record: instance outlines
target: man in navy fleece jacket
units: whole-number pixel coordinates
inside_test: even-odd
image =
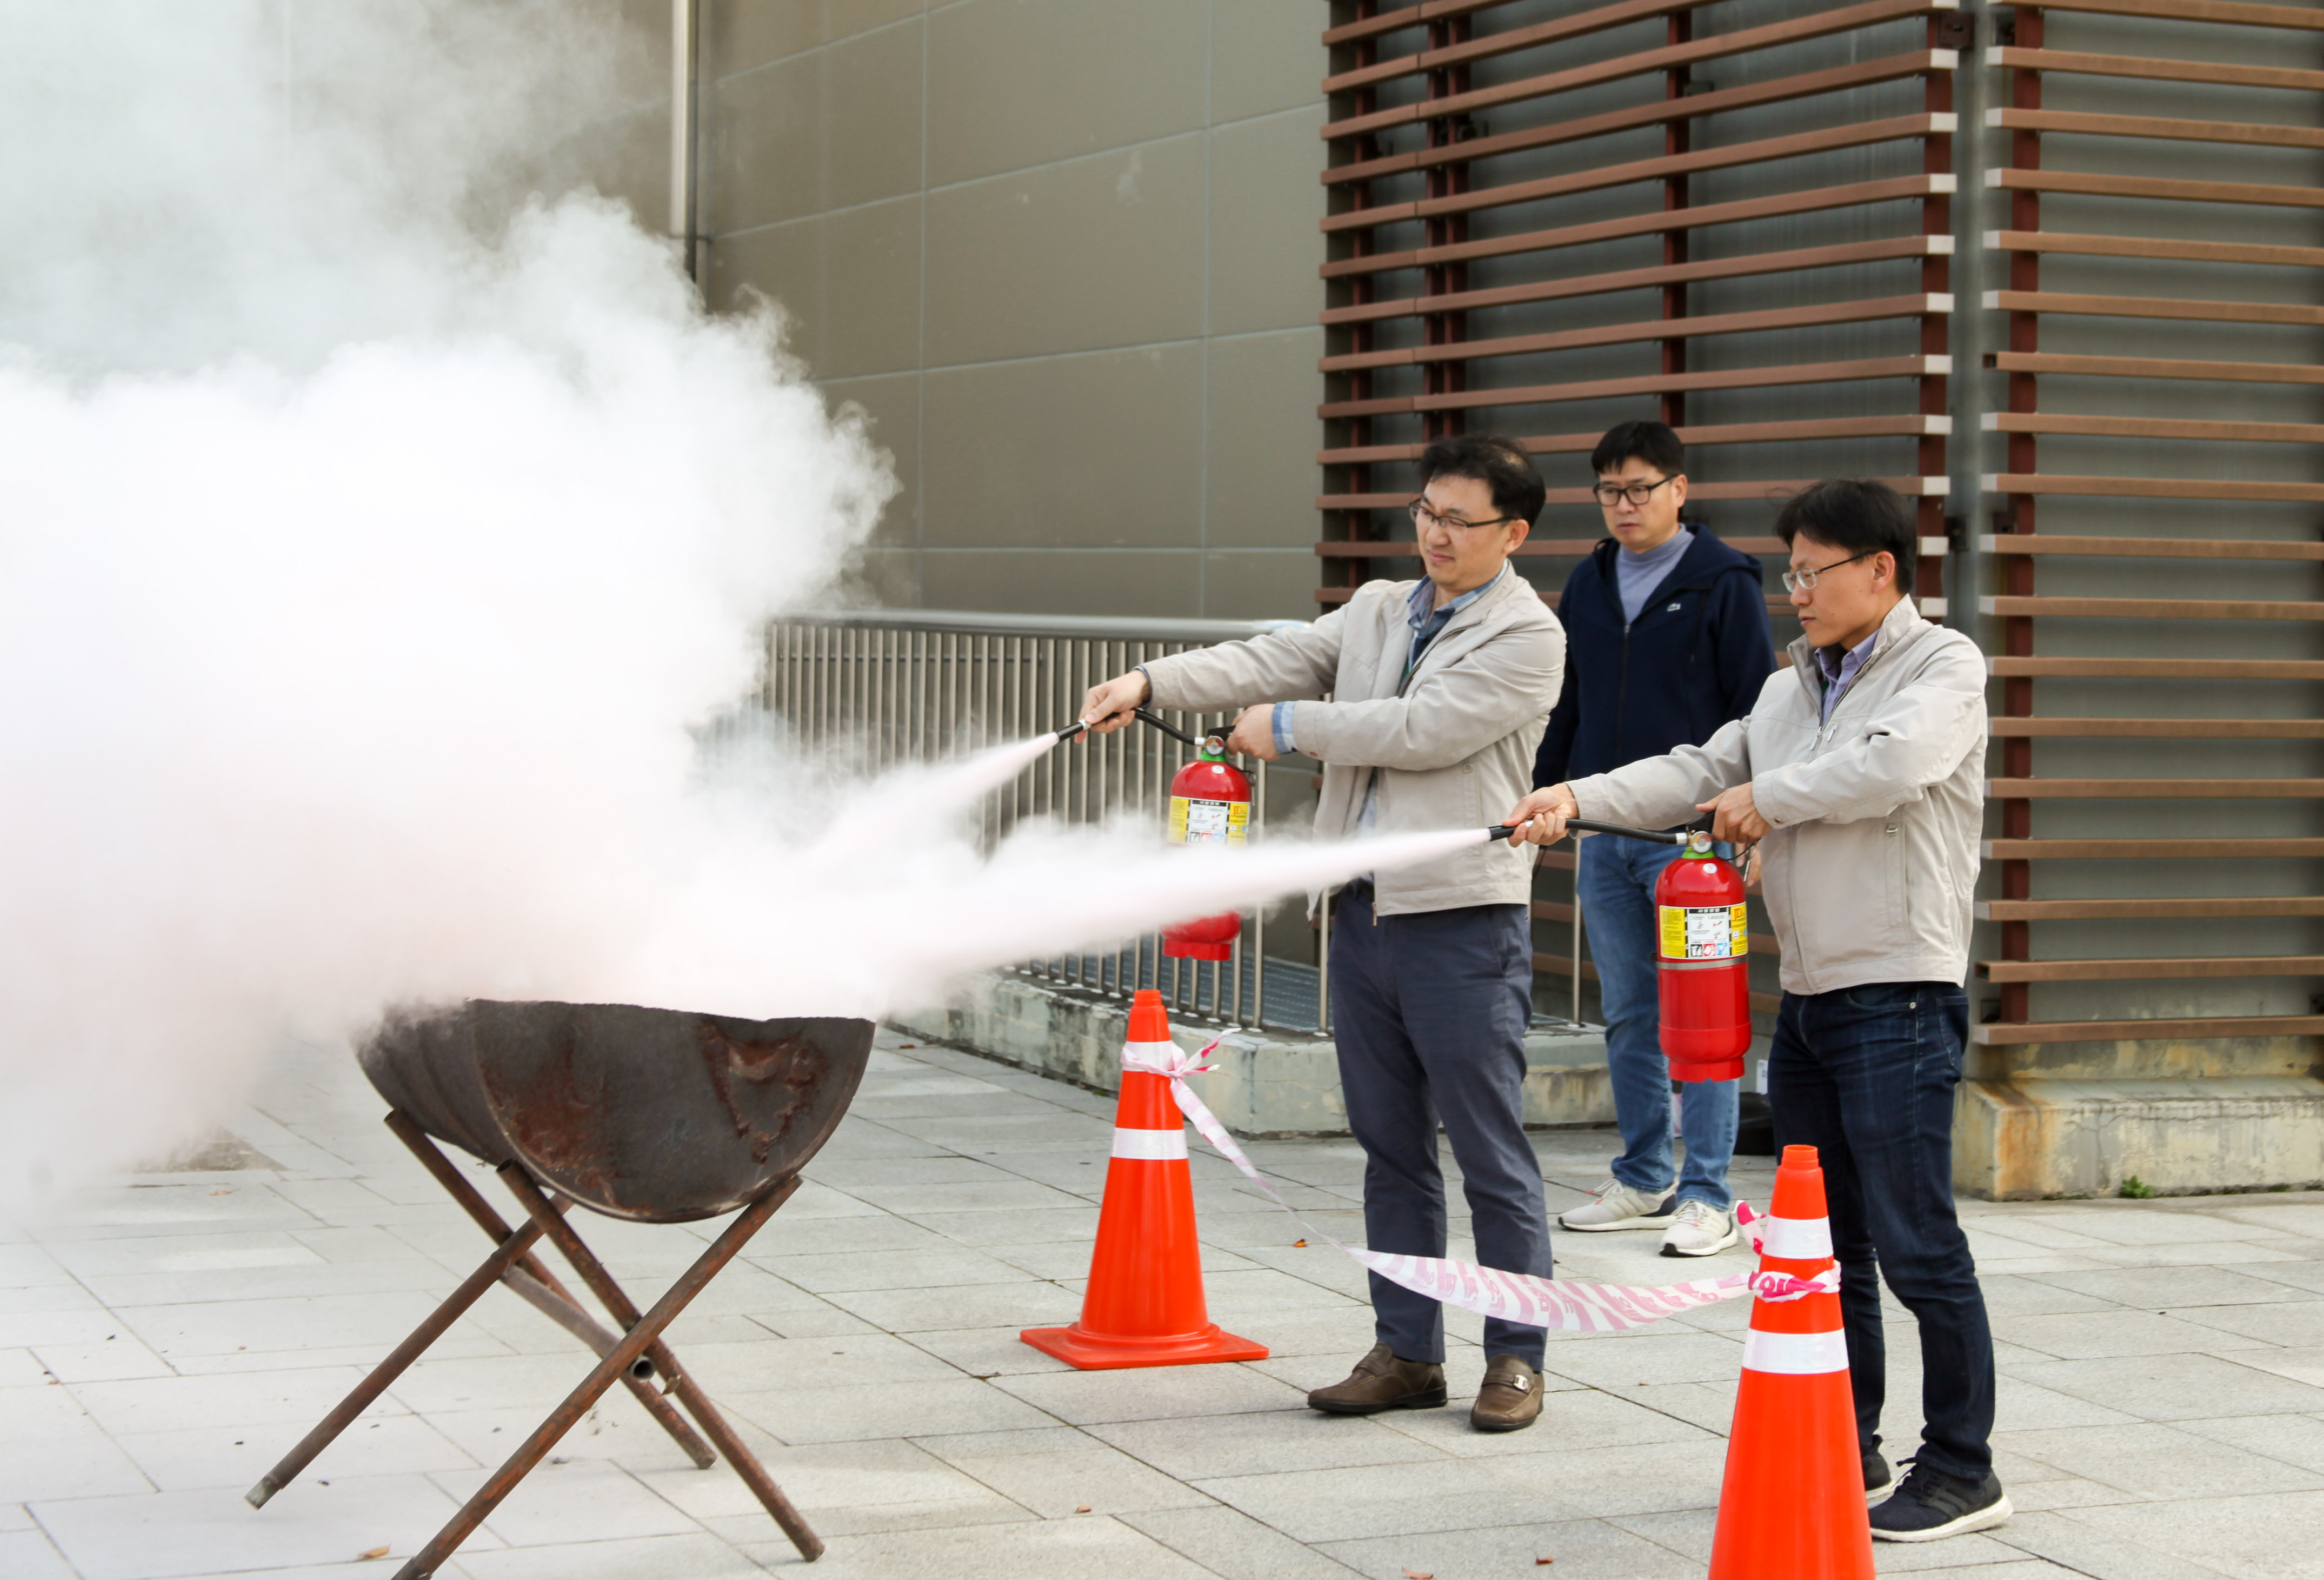
[[[1748,715],[1775,663],[1759,563],[1679,517],[1686,497],[1683,447],[1673,430],[1659,421],[1628,421],[1608,431],[1591,457],[1609,538],[1571,572],[1557,610],[1569,642],[1563,690],[1537,754],[1535,785],[1553,785],[1707,741],[1726,723]],[[1669,1079],[1658,1039],[1654,889],[1662,870],[1681,850],[1600,836],[1581,841],[1577,884],[1607,1025],[1607,1046],[1623,1150],[1592,1203],[1560,1215],[1564,1228],[1589,1232],[1664,1228],[1664,1255],[1709,1255],[1738,1241],[1726,1177],[1738,1130],[1738,1081],[1685,1084],[1681,1107],[1685,1172],[1674,1178]]]

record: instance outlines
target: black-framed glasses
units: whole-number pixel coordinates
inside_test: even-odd
[[[1780,577],[1786,592],[1814,589],[1821,575],[1831,569],[1866,559],[1883,551],[1876,550],[1864,551],[1840,561],[1796,571],[1785,570]]]
[[[1651,483],[1634,481],[1626,485],[1601,481],[1594,485],[1593,494],[1601,506],[1610,508],[1625,499],[1634,505],[1644,505],[1656,489],[1673,481],[1674,475],[1657,479]]]
[[[1429,507],[1424,500],[1416,500],[1406,507],[1416,531],[1424,531],[1431,525],[1440,525],[1449,530],[1464,531],[1514,522],[1522,518],[1507,516],[1480,521],[1472,521],[1440,513]]]

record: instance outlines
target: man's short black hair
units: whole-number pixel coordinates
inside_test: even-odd
[[[1545,504],[1546,486],[1528,456],[1514,439],[1494,435],[1460,435],[1440,439],[1427,445],[1418,463],[1422,488],[1440,476],[1468,478],[1487,484],[1496,510],[1503,516],[1534,523]]]
[[[1787,548],[1802,534],[1855,556],[1886,550],[1895,557],[1899,590],[1910,595],[1914,586],[1919,536],[1913,511],[1893,489],[1875,479],[1832,478],[1820,481],[1786,501],[1776,514],[1775,531]]]
[[[1684,446],[1674,430],[1660,420],[1640,420],[1618,423],[1603,436],[1590,457],[1593,474],[1603,476],[1618,470],[1626,461],[1637,457],[1667,476],[1681,475],[1684,468]]]

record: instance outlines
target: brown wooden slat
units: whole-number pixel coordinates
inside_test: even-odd
[[[1412,5],[1332,28],[1322,34],[1322,42],[1328,47],[1396,32],[1430,21],[1457,17],[1509,4],[1514,0],[1425,0],[1423,4]]]
[[[2262,859],[2277,860],[2324,857],[2324,837],[2224,838],[2223,837],[2138,839],[2091,838],[1997,839],[1981,842],[1985,860]]]
[[[2287,621],[2324,621],[2324,601],[2200,600],[2190,599],[2002,596],[1979,599],[1984,613],[2006,616],[2041,617]]]
[[[1996,716],[1988,720],[1995,737],[2153,739],[2324,739],[2324,719],[2121,718]]]
[[[1958,8],[1958,0],[1867,0],[1861,4],[1817,13],[1787,21],[1709,36],[1575,67],[1348,117],[1323,125],[1319,134],[1328,140],[1367,134],[1392,127],[1456,115],[1774,47],[1855,31],[1904,17]]]
[[[2279,1036],[2308,1036],[2324,1033],[2324,1015],[2218,1018],[2091,1021],[1989,1023],[1969,1027],[1972,1045],[1993,1046],[2039,1044],[2081,1041]]]
[[[1982,424],[1987,431],[2183,439],[2221,442],[2260,442],[2324,443],[2324,424],[2280,423],[2090,416],[2042,412],[1985,412]]]
[[[1482,186],[1449,196],[1344,211],[1321,222],[1325,234],[1372,228],[1383,224],[1468,213],[1709,171],[1766,162],[1818,152],[1956,132],[1958,117],[1948,113],[1911,115],[1841,125],[1680,154],[1594,167],[1586,171],[1503,185]]]
[[[1917,412],[1877,416],[1681,427],[1674,430],[1684,444],[1698,447],[1767,442],[1793,442],[1846,437],[1912,437],[1949,434],[1950,419]],[[1319,465],[1375,464],[1417,460],[1426,446],[1417,443],[1354,447],[1317,451]],[[1589,454],[1603,436],[1595,431],[1519,438],[1516,440],[1529,455]],[[1938,549],[1941,553],[1943,540],[1932,539]]]
[[[2223,382],[2251,382],[2292,384],[2324,384],[2324,367],[2305,364],[2096,356],[2034,353],[2001,352],[1987,354],[1987,365],[2002,371],[2114,377],[2137,377]]]
[[[1529,913],[1532,919],[1570,924],[1572,919],[1573,908],[1570,903],[1536,901],[1530,903]]]
[[[1819,479],[1796,478],[1710,483],[1690,485],[1690,499],[1772,499],[1804,490]],[[1397,509],[1408,505],[1413,496],[1408,491],[1383,493],[1326,494],[1316,496],[1316,507],[1321,510]],[[1950,484],[1944,477],[1911,476],[1879,479],[1897,493],[1910,496],[1942,496]],[[1587,487],[1548,489],[1548,504],[1595,504],[1594,496]],[[2324,619],[2324,602],[2312,605]]]
[[[2163,679],[2258,679],[2324,680],[2324,661],[1995,657],[1988,661],[1996,678],[2047,677]]]
[[[1656,374],[1492,390],[1472,390],[1444,396],[1405,396],[1323,403],[1316,411],[1323,419],[1381,415],[1442,409],[1478,409],[1510,405],[1545,404],[1623,396],[1714,389],[1769,388],[1785,385],[1917,377],[1950,372],[1950,357],[1916,356],[1829,363],[1781,365],[1713,372]]]
[[[2132,16],[2166,18],[2212,23],[2312,31],[2324,30],[2324,14],[2311,8],[2242,3],[2238,0],[2043,0],[2043,8]]]
[[[1667,230],[1672,223],[1666,212],[1655,211],[1503,236],[1333,260],[1318,266],[1322,278],[1335,279],[1556,249]],[[1692,207],[1685,211],[1691,231],[1745,221],[1951,194],[1957,180],[1950,174],[1924,174],[1794,191],[1767,197]]]
[[[1527,26],[1501,30],[1444,47],[1410,53],[1324,78],[1323,87],[1326,94],[1348,91],[1402,77],[1471,62],[1595,33],[1646,18],[1682,14],[1712,0],[1624,0],[1620,3]],[[1509,0],[1487,0],[1491,4],[1506,4]]]
[[[2306,327],[2324,326],[2324,308],[2307,305],[2032,291],[1996,291],[1984,292],[1984,304],[1987,310],[2054,314],[2219,322],[2257,323]],[[2324,190],[2318,190],[2318,207],[2324,207]]]
[[[1997,778],[1987,781],[1987,796],[1994,799],[2299,799],[2324,798],[2324,779],[2196,779],[2035,778]]]
[[[1657,97],[1605,113],[1444,144],[1328,166],[1318,177],[1326,185],[1366,181],[1431,169],[1444,163],[1471,163],[1513,152],[1578,141],[1624,130],[1808,98],[1903,79],[1957,69],[1958,51],[1923,50],[1676,98]]]
[[[1371,302],[1326,310],[1319,321],[1328,327],[1649,289],[1702,281],[1797,273],[1805,270],[1897,259],[1951,254],[1950,236],[1909,236],[1834,246],[1798,249],[1528,282],[1516,285]],[[2319,262],[2324,262],[2324,249],[2317,249]]]
[[[1416,545],[1409,541],[1356,541],[1324,540],[1314,545],[1317,555],[1327,558],[1417,558]],[[1606,538],[1582,539],[1530,539],[1512,551],[1513,558],[1578,558],[1590,553]],[[1780,538],[1719,536],[1724,545],[1748,554],[1778,554],[1787,551]],[[1947,546],[1942,538],[1923,538],[1921,554],[1923,559],[1942,557]]]
[[[1981,960],[1975,964],[1978,977],[1993,982],[2047,982],[2217,978],[2324,975],[2324,956],[2287,956],[2175,957],[2039,961]]]
[[[1916,292],[1913,295],[1813,304],[1803,307],[1672,319],[1665,318],[1552,332],[1324,356],[1316,365],[1324,373],[1487,358],[1645,341],[1767,331],[1950,313],[1951,296]]]
[[[2147,116],[2083,114],[2035,109],[2001,108],[1987,110],[1985,122],[1989,127],[2082,134],[2271,146],[2324,148],[2324,129],[2247,123],[2202,121]]]
[[[2279,68],[2251,67],[2153,58],[1998,46],[1987,52],[1991,64],[2003,67],[2050,72],[2291,89],[2303,91],[2324,91],[2324,71]]]
[[[2049,253],[2324,268],[2324,248],[2255,245],[2112,236],[2080,233],[2003,230],[1984,233],[1984,245],[1997,251]]]
[[[1985,185],[2011,193],[2081,193],[2087,198],[2155,198],[2171,202],[2237,202],[2276,209],[2324,209],[2324,191],[2307,186],[2263,186],[2255,181],[2168,181],[2161,177],[2098,177],[2076,170],[1986,170]]]
[[[2195,539],[2157,539],[2032,533],[1979,535],[1978,541],[1980,551],[2002,554],[2177,558],[2310,561],[2324,560],[2324,542]]]
[[[1566,955],[1537,953],[1533,957],[1535,971],[1568,978],[1573,975],[1573,961]],[[1749,994],[1753,1012],[1770,1016],[1779,1012],[1781,995],[1754,992]],[[1581,964],[1581,975],[1584,981],[1595,983],[1600,979],[1593,963],[1585,958]]]
[[[2193,919],[2239,917],[2289,917],[2324,916],[2324,896],[2252,896],[2158,899],[2085,899],[2046,901],[1994,901],[1975,902],[1977,918],[1987,920]]]
[[[1987,474],[1982,485],[1991,493],[2097,497],[2177,498],[2221,501],[2324,502],[2324,485],[2226,480],[2090,476],[2052,474]]]

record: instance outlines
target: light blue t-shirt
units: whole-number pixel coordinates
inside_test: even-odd
[[[1637,554],[1624,547],[1616,554],[1618,593],[1626,624],[1636,622],[1649,596],[1675,566],[1693,540],[1683,525],[1669,541],[1651,550]]]

